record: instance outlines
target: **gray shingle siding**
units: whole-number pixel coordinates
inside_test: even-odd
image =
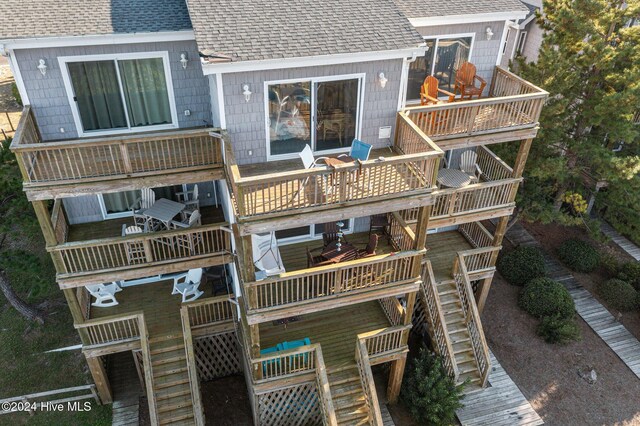
[[[439,26],[421,27],[417,28],[418,32],[425,37],[430,36],[443,36],[449,34],[460,34],[475,33],[474,42],[470,60],[476,67],[478,74],[490,84],[498,56],[501,52],[501,44],[502,34],[504,30],[504,21],[468,24]],[[486,28],[490,26],[494,34],[491,40],[486,40]]]
[[[203,74],[195,41],[94,46],[17,50],[15,54],[25,86],[31,104],[44,140],[54,140],[76,138],[77,133],[58,61],[58,56],[70,56],[120,53],[168,51],[174,91],[179,127],[184,128],[211,125],[211,107],[208,80]],[[47,72],[44,77],[36,67],[40,58],[45,58],[47,65]],[[179,61],[181,52],[186,51],[190,60],[186,70]],[[184,111],[190,109],[190,116],[185,116]],[[64,128],[65,132],[61,133],[59,128]]]
[[[98,196],[94,195],[88,195],[86,196],[72,197],[63,199],[64,208],[68,220],[71,225],[75,224],[102,221],[103,219],[102,213],[98,199]]]
[[[378,139],[378,129],[382,126],[394,126],[397,111],[402,65],[402,59],[315,67],[227,74],[223,75],[223,83],[226,123],[232,142],[236,159],[239,164],[266,162],[266,120],[264,104],[264,81],[270,81],[339,75],[366,73],[365,80],[364,98],[361,106],[362,110],[361,139],[378,147],[386,146],[390,143],[389,139]],[[250,102],[246,102],[242,93],[242,83],[249,83],[253,93]],[[384,72],[389,81],[383,90],[377,83],[377,76],[380,71]],[[252,156],[248,155],[248,150],[252,150]]]

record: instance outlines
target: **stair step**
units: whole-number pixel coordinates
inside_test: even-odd
[[[152,356],[152,366],[157,366],[175,362],[185,362],[186,358],[185,352],[183,348],[179,348],[178,350],[172,351],[168,351],[157,354]]]
[[[179,384],[172,387],[166,388],[161,389],[155,392],[156,396],[156,399],[158,402],[163,400],[172,398],[186,395],[190,395],[191,393],[190,387],[186,384]]]
[[[188,374],[186,372],[182,372],[165,376],[159,377],[154,377],[154,387],[157,389],[162,389],[171,387],[182,384],[189,383],[189,379]]]
[[[461,376],[466,374],[476,372],[474,373],[478,374],[478,370],[475,364],[476,363],[471,364],[467,363],[463,364],[461,365],[463,366],[458,366],[459,375]]]
[[[178,422],[187,419],[194,419],[194,414],[193,409],[190,405],[189,407],[185,407],[172,411],[160,414],[159,417],[159,425],[166,425]]]
[[[469,363],[475,363],[475,358],[473,354],[473,350],[471,348],[471,350],[457,354],[455,356],[456,363],[458,366]]]
[[[177,337],[172,339],[168,339],[157,342],[150,345],[150,353],[152,356],[157,355],[162,353],[175,351],[180,349],[184,350],[184,341],[182,338],[178,339]]]
[[[459,302],[459,297],[457,293],[458,292],[448,292],[445,294],[439,294],[439,297],[440,301],[443,306],[454,302]]]
[[[357,406],[340,408],[336,410],[336,415],[339,425],[345,424],[345,422],[356,421],[369,417],[369,410],[365,404]]]
[[[174,411],[181,408],[185,407],[189,407],[193,404],[190,393],[187,395],[179,396],[157,402],[158,413],[164,413],[170,411]]]
[[[329,380],[330,387],[333,388],[338,388],[353,383],[359,383],[359,377],[355,376],[347,376],[349,377],[342,378],[338,380]]]
[[[159,377],[167,376],[168,375],[187,371],[187,366],[185,360],[180,360],[171,362],[158,365],[153,367],[153,374],[154,378]]]
[[[468,338],[461,339],[455,342],[452,341],[452,346],[454,354],[462,353],[470,351],[472,351],[472,347],[470,343],[470,338],[466,337]]]
[[[478,384],[482,381],[477,370],[475,370],[471,372],[461,373],[459,374],[458,381],[460,383],[464,382],[467,379],[469,379],[469,383],[474,384]]]

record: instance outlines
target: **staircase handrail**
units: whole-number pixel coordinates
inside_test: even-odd
[[[183,305],[180,310],[181,319],[185,349],[188,376],[189,380],[195,422],[197,426],[204,426],[204,415],[199,384],[199,378],[197,370],[191,328],[189,305]]]
[[[365,402],[369,410],[371,418],[371,424],[377,426],[383,426],[383,420],[375,388],[375,384],[372,373],[367,349],[365,344],[364,339],[357,338],[356,344],[355,357],[362,387],[364,392]]]

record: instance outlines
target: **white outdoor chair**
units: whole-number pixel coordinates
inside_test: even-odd
[[[188,233],[183,235],[177,235],[175,238],[175,242],[179,248],[189,250],[190,254],[195,254],[195,246],[200,242],[201,238],[200,234],[194,233]],[[182,222],[174,221],[169,222],[170,229],[185,229],[201,225],[201,215],[198,209],[194,211],[186,213],[186,221]]]
[[[314,158],[312,148],[307,144],[303,150],[298,154],[302,161],[305,169],[310,169],[319,166],[319,161],[324,161],[329,157],[322,157]],[[310,177],[305,178],[300,180],[298,189],[294,194],[289,203],[293,202],[299,194],[300,192],[304,190],[309,181]]]
[[[150,188],[141,188],[141,195],[133,204],[131,208],[136,225],[141,226],[146,232],[151,231],[156,231],[162,227],[162,223],[143,214],[145,211],[155,204],[155,192]]]
[[[144,263],[146,260],[146,255],[143,242],[138,241],[133,242],[126,242],[125,244],[127,251],[127,258],[129,265]],[[122,227],[122,236],[127,236],[132,235],[139,234],[143,233],[143,229],[138,226],[127,226],[123,224]]]
[[[474,151],[466,150],[461,154],[459,166],[460,170],[464,172],[470,176],[471,182],[478,182],[483,172],[480,168],[477,163],[477,155]]]
[[[171,295],[180,294],[182,295],[182,302],[189,302],[197,299],[205,293],[199,289],[199,287],[203,273],[203,268],[199,268],[195,269],[191,269],[188,271],[174,276],[174,285]]]
[[[256,266],[262,273],[264,279],[268,276],[278,275],[286,271],[283,265],[274,232],[263,234],[252,234],[252,253],[255,267]]]
[[[179,202],[185,205],[185,209],[182,213],[184,219],[184,214],[195,210],[199,210],[199,193],[198,186],[199,185],[195,184],[192,190],[188,190],[183,192],[177,192],[176,195]]]
[[[91,306],[98,307],[111,307],[119,304],[118,303],[115,297],[115,293],[123,290],[114,282],[106,285],[104,284],[87,285],[86,288],[89,292],[96,300]]]

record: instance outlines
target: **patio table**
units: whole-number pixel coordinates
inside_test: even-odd
[[[445,186],[451,188],[460,188],[466,186],[470,184],[471,180],[470,176],[466,173],[460,170],[454,169],[445,168],[438,171],[437,181],[440,185]]]
[[[158,220],[164,224],[165,228],[169,229],[169,223],[173,218],[179,214],[185,209],[186,205],[167,199],[161,198],[153,204],[150,208],[145,210],[143,214],[148,217]]]
[[[337,263],[348,260],[352,260],[356,258],[357,253],[357,249],[352,245],[348,243],[343,242],[338,252],[337,241],[333,241],[322,251],[321,256],[327,260]]]

